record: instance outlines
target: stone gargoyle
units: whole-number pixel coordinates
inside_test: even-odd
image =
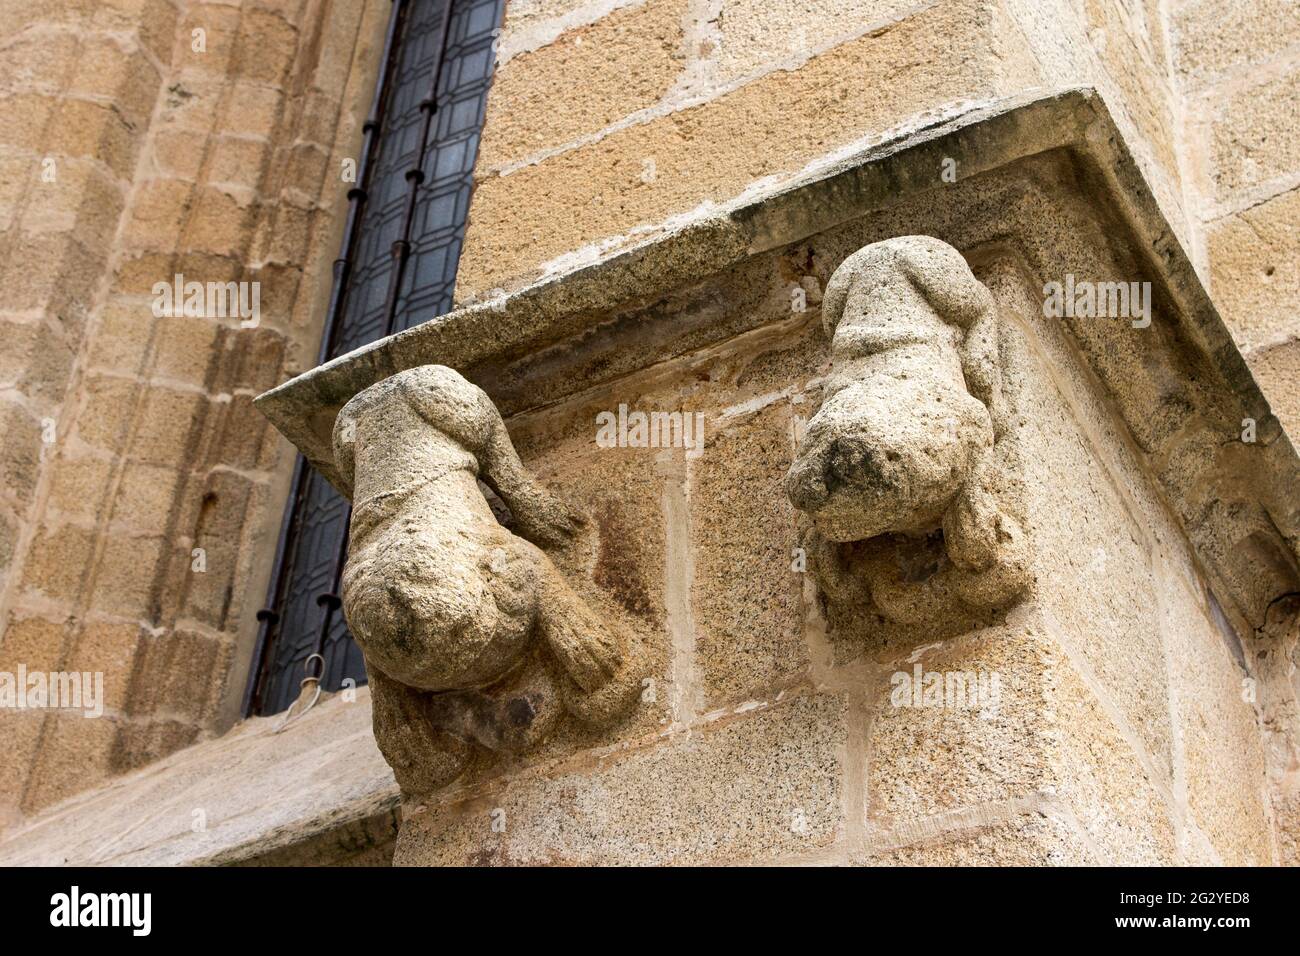
[[[591,725],[610,722],[633,706],[641,682],[622,631],[599,618],[570,587],[543,549],[560,545],[577,533],[584,520],[543,487],[519,460],[499,413],[487,394],[450,368],[433,365],[400,372],[358,393],[339,412],[333,434],[335,459],[353,500],[348,556],[342,579],[342,606],[351,631],[364,654],[372,695],[375,738],[405,794],[422,796],[452,781],[474,761],[494,753],[518,754],[541,742],[566,712]],[[510,508],[515,534],[499,522],[479,485],[480,479]]]
[[[1029,583],[1023,513],[1023,490],[1013,424],[1007,409],[1000,327],[994,299],[954,248],[930,236],[905,236],[871,244],[847,258],[832,275],[823,298],[823,322],[831,338],[832,369],[825,382],[821,406],[809,422],[786,480],[787,496],[812,521],[808,542],[809,566],[829,600],[870,600],[887,619],[908,625],[967,610],[1006,607]]]

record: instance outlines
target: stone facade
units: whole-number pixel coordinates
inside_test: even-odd
[[[1095,357],[1135,346],[1041,316],[1041,286],[1071,270],[1154,280],[1156,324],[1174,317],[1199,342],[1216,307],[1250,368],[1223,374],[1237,396],[1252,373],[1282,427],[1300,429],[1295,96],[1300,33],[1295,4],[1260,0],[511,0],[499,45],[457,295],[467,314],[386,367],[451,366],[487,391],[527,467],[586,518],[585,529],[549,556],[578,603],[634,646],[646,682],[634,714],[609,728],[565,721],[526,751],[475,764],[439,795],[407,791],[402,862],[1297,862],[1296,609],[1285,595],[1296,547],[1284,531],[1296,490],[1251,487],[1252,458],[1207,450],[1251,416],[1275,458],[1291,448],[1263,406],[1214,405],[1196,386],[1205,354],[1230,367],[1233,343],[1160,346],[1198,359],[1171,373]],[[146,809],[218,774],[224,755],[270,733],[266,721],[236,722],[294,453],[253,407],[253,397],[313,366],[346,204],[341,165],[356,154],[383,42],[388,0],[63,0],[3,5],[6,60],[0,71],[0,227],[10,248],[0,267],[0,413],[6,422],[0,495],[0,669],[104,671],[105,718],[0,709],[0,824],[15,836],[0,857],[118,862],[369,862],[387,855],[397,794],[349,708],[371,709],[371,693],[329,701],[292,733],[361,765],[353,790],[294,799],[250,776],[240,808],[223,807],[215,783],[190,800],[220,822],[277,802],[265,843],[240,823],[197,841],[178,818],[107,848],[88,845],[123,809],[100,785],[147,763],[177,783],[119,782]],[[907,235],[938,236],[964,258],[1011,330],[995,364],[1018,400],[1014,511],[1028,538],[1029,596],[906,621],[826,599],[827,579],[791,568],[809,528],[783,484],[821,399],[834,349],[818,329],[831,274],[858,248]],[[1142,182],[1164,268],[1115,243],[1098,222],[1132,212],[1070,162],[986,157],[984,113],[1062,122],[1072,113],[1003,112],[1076,85],[1098,90],[1123,176]],[[852,159],[918,149],[947,123],[969,132],[896,168],[867,220],[845,224],[840,197],[773,215],[742,236],[715,224]],[[174,277],[261,282],[259,323],[152,315],[153,285]],[[593,418],[624,406],[704,415],[702,450],[597,446]],[[1000,675],[1000,711],[893,706],[894,678],[918,665],[926,672]],[[298,418],[273,408],[276,425],[340,485],[336,463]],[[363,361],[314,400],[333,412],[380,377]],[[41,812],[66,798],[84,824],[56,836]],[[1026,120],[1008,139],[1072,151]],[[267,738],[251,765],[281,758]]]
[[[1159,206],[1095,92],[1076,92],[964,116],[866,152],[769,195],[748,199],[631,251],[362,351],[262,396],[258,404],[328,475],[343,467],[319,422],[398,371],[439,358],[465,370],[504,410],[525,463],[596,526],[554,558],[588,602],[643,635],[651,693],[629,719],[606,731],[555,732],[543,747],[466,770],[434,795],[408,787],[396,858],[403,863],[907,862],[1274,863],[1284,855],[1274,829],[1277,757],[1260,736],[1259,679],[1243,663],[1294,582],[1295,458],[1182,254],[1170,245]],[[1054,318],[1044,306],[1045,279],[1068,274],[1133,277],[1153,289],[1147,316]],[[703,415],[704,444],[596,440],[596,423],[613,408]],[[838,546],[845,565],[828,575],[799,511]],[[472,332],[484,322],[503,322],[513,336],[484,341]],[[937,402],[952,405],[953,428],[923,420]],[[936,192],[944,158],[967,175]],[[1259,417],[1259,441],[1240,438],[1241,415]],[[830,497],[804,490],[806,474],[834,484]]]

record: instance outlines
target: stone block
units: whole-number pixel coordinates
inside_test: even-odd
[[[174,81],[167,84],[160,95],[159,116],[167,128],[207,135],[213,132],[224,103],[229,95],[220,77],[210,77],[194,71],[194,64],[204,56],[189,52],[189,33],[178,37],[178,56],[185,58],[187,67]]]
[[[547,28],[574,18],[598,17],[604,9],[590,0],[510,0],[507,6],[502,33],[504,39],[512,40],[525,34],[532,34],[543,28]],[[640,0],[615,0],[614,7],[635,5]]]
[[[71,376],[74,354],[66,330],[60,327],[57,317],[43,316],[38,320],[18,322],[0,320],[0,333],[6,343],[5,355],[0,356],[0,387],[12,388],[24,394],[37,410],[52,415],[66,395]]]
[[[204,164],[210,141],[205,134],[192,130],[163,128],[157,131],[152,141],[154,159],[162,173],[170,179],[193,182],[197,180]]]
[[[915,14],[921,5],[912,0],[723,0],[716,23],[717,40],[709,43],[714,63],[714,79],[721,84],[768,71],[875,28],[882,29],[892,22]]]
[[[8,571],[17,549],[20,527],[18,519],[6,509],[0,509],[0,586],[7,584],[9,576]]]
[[[270,138],[280,120],[284,94],[278,90],[240,82],[235,84],[224,97],[223,105],[218,115],[218,129],[227,134],[264,138]]]
[[[15,236],[5,261],[0,264],[0,285],[6,289],[6,308],[16,311],[44,311],[60,321],[70,343],[79,342],[105,261],[107,249],[90,249],[81,244],[74,231],[31,236],[20,233]],[[32,263],[43,263],[43,268],[33,270]]]
[[[1290,867],[1300,866],[1300,793],[1290,793],[1274,797],[1273,808],[1278,844],[1278,865]]]
[[[30,501],[34,493],[48,448],[44,441],[46,433],[42,420],[35,417],[29,409],[13,401],[0,401],[0,433],[6,437],[0,448],[0,486],[6,499],[24,503]]]
[[[242,16],[240,7],[221,3],[198,3],[191,7],[178,27],[178,37],[175,52],[175,63],[182,76],[204,75],[220,82],[233,72]]]
[[[506,176],[484,180],[475,192],[458,282],[458,296],[461,300],[531,274],[547,261],[600,239],[622,236],[634,228],[737,195],[757,179],[796,172],[825,153],[899,123],[900,119],[962,100],[990,97],[1029,85],[1037,73],[1018,33],[1000,6],[959,0],[933,6],[889,29],[841,45],[792,71],[779,71],[704,103],[619,131]],[[654,161],[655,175],[650,183],[641,177],[647,159]]]
[[[1289,436],[1300,436],[1300,341],[1293,340],[1282,344],[1253,353],[1249,357],[1249,363],[1252,371],[1271,407]]]
[[[1132,747],[1057,644],[1027,612],[1013,623],[921,649],[883,669],[873,685],[867,756],[868,803],[866,810],[868,842],[905,843],[981,806],[1053,796],[1078,819],[1082,830],[1110,863],[1171,862],[1175,859],[1175,838],[1168,800],[1154,787]],[[927,700],[923,691],[932,684],[943,689]],[[920,698],[912,689],[921,666]]]
[[[131,438],[130,453],[140,461],[157,464],[180,464],[192,454],[209,410],[209,399],[203,394],[154,386],[143,395]]]
[[[53,515],[60,518],[77,520],[88,524],[94,522],[100,513],[113,471],[113,461],[105,457],[82,456],[66,453],[57,458],[51,466],[51,478],[48,505]]]
[[[1046,713],[1056,724],[1053,766],[1059,782],[1055,788],[1105,861],[1113,865],[1170,865],[1181,862],[1176,807],[1161,768],[1152,768],[1141,752],[1142,743],[1113,716],[1117,709],[1103,701],[1104,693],[1065,660],[1059,659],[1048,674]]]
[[[119,722],[114,717],[88,718],[78,712],[57,712],[49,715],[47,727],[42,737],[40,750],[34,762],[22,809],[27,813],[32,813],[94,786],[110,775]],[[107,835],[101,835],[104,840],[112,839]]]
[[[1157,609],[1151,597],[1160,589],[1151,564],[1150,543],[1103,457],[1045,375],[1029,375],[1024,382],[1022,426],[1027,446],[1035,450],[1026,467],[1027,497],[1039,592],[1060,633],[1124,714],[1169,787],[1172,777],[1171,728],[1166,687],[1166,664]]]
[[[548,44],[513,58],[497,71],[490,94],[479,160],[480,168],[489,169],[567,144],[658,102],[669,91],[685,65],[683,18],[688,6],[686,0],[649,0],[636,6],[617,10],[591,24],[564,33]]]
[[[178,383],[201,387],[208,383],[213,367],[221,358],[220,344],[224,338],[221,320],[209,317],[179,316],[165,316],[159,322],[152,370],[154,375]]]
[[[59,159],[49,168],[56,178],[49,182],[36,176],[31,197],[20,222],[20,228],[30,236],[76,232],[78,240],[89,249],[107,250],[112,242],[124,204],[123,189],[97,165],[80,160]]]
[[[214,629],[225,629],[232,618],[232,604],[241,564],[241,555],[238,541],[202,537],[195,540],[192,547],[172,554],[170,576],[161,589],[172,597],[182,596],[180,613]],[[195,563],[194,548],[202,548],[202,572]],[[238,616],[237,606],[233,612]],[[174,588],[182,588],[178,593]]]
[[[68,670],[103,675],[103,707],[119,712],[124,709],[138,653],[145,633],[138,623],[118,623],[100,620],[90,620],[82,627],[66,664]]]
[[[269,150],[267,142],[256,139],[244,139],[221,136],[208,140],[206,159],[203,169],[203,179],[210,183],[223,183],[256,188],[262,180]]]
[[[221,649],[224,642],[218,637],[177,628],[150,635],[145,638],[139,651],[140,659],[138,676],[132,681],[127,708],[133,717],[148,716],[156,719],[195,724],[205,713],[212,686],[219,680],[213,668],[225,659]]]
[[[43,30],[25,33],[19,32],[7,34],[12,38],[6,47],[7,55],[4,64],[0,66],[0,88],[12,93],[32,93],[57,96],[67,83],[69,76],[78,66],[78,35],[70,30]],[[7,28],[12,25],[6,20]]]
[[[40,740],[40,734],[47,714],[39,711],[0,709],[0,738],[6,742],[0,750],[0,832],[22,819],[22,800]]]
[[[1167,81],[1168,71],[1162,37],[1163,12],[1146,3],[1117,4],[1101,0],[1089,0],[1085,6],[1088,38],[1077,38],[1081,44],[1088,41],[1109,78],[1118,90],[1122,99],[1120,105],[1137,130],[1163,175],[1176,185],[1181,181],[1178,153],[1181,147],[1179,126],[1174,114],[1178,97]]]
[[[227,364],[231,372],[230,378],[221,382],[223,390],[232,392],[246,389],[256,394],[281,382],[286,350],[286,339],[283,332],[263,326],[256,329],[241,329],[227,338],[227,347],[233,355],[234,361]],[[274,300],[278,293],[272,288],[264,287],[264,303],[267,295]]]
[[[201,187],[195,191],[189,217],[184,226],[182,241],[188,250],[205,252],[222,257],[241,258],[247,251],[252,238],[255,221],[255,208],[248,197],[209,187]]]
[[[689,467],[694,580],[691,594],[696,630],[696,654],[705,708],[760,697],[806,674],[810,665],[803,633],[803,574],[794,569],[795,549],[799,543],[796,516],[784,492],[783,479],[793,459],[794,423],[790,404],[781,401],[737,421],[719,421],[718,409],[705,410],[706,446]]]
[[[827,695],[799,697],[669,737],[651,746],[509,779],[491,790],[423,808],[406,816],[394,856],[398,865],[597,865],[732,864],[767,861],[828,848],[843,832],[842,775],[847,732],[844,703]]]
[[[49,619],[41,616],[11,613],[3,633],[0,637],[0,671],[15,676],[20,666],[25,667],[28,672],[55,672],[63,668],[66,647],[69,643],[69,630],[67,622]]]
[[[117,743],[114,748],[112,769],[115,774],[124,774],[160,760],[196,742],[200,736],[199,728],[189,723],[171,719],[134,719],[122,725]],[[186,807],[181,819],[193,823],[193,810],[207,808],[190,804]],[[111,852],[113,847],[109,846],[106,851]]]
[[[1236,0],[1226,3],[1221,0],[1185,0],[1168,8],[1176,67],[1184,82],[1195,87],[1238,74],[1245,69],[1265,63],[1300,41],[1300,8],[1289,0]]]
[[[96,8],[97,22],[112,29],[132,29],[140,43],[161,63],[170,63],[172,55],[178,16],[177,8],[168,0],[109,0]]]
[[[150,179],[138,184],[135,200],[132,204],[122,239],[124,246],[133,250],[153,250],[166,251],[174,249],[180,240],[194,204],[194,186],[182,179]],[[155,281],[171,281],[172,273],[157,275]]]
[[[1025,809],[1010,815],[1012,819],[1002,822],[990,822],[970,828],[940,833],[899,846],[872,848],[861,854],[857,862],[872,866],[941,867],[998,866],[1004,867],[1095,866],[1100,862],[1074,823],[1053,813],[1035,809]]]
[[[1300,337],[1300,189],[1293,190],[1211,224],[1206,234],[1211,277],[1211,294],[1239,345],[1247,352],[1285,337]]]
[[[1300,97],[1300,69],[1234,89],[1216,101],[1211,108],[1209,158],[1214,200],[1223,204],[1248,200],[1250,190],[1293,177],[1300,169],[1300,129],[1294,121],[1294,104]]]
[[[8,231],[15,221],[19,212],[23,207],[27,196],[43,171],[42,157],[19,155],[7,155],[0,158],[0,229]]]
[[[125,449],[129,436],[129,429],[137,407],[139,384],[133,380],[102,375],[92,375],[85,380],[83,406],[72,428],[78,439],[93,447],[109,452],[120,452]]]
[[[0,142],[16,150],[47,154],[48,146],[41,134],[58,104],[58,100],[52,96],[36,93],[17,93],[0,97]]]
[[[241,82],[258,83],[275,86],[285,82],[298,52],[298,29],[281,12],[269,9],[245,8],[240,19],[238,35],[235,39],[229,74],[238,77]]]
[[[59,101],[58,109],[49,128],[47,142],[41,147],[47,155],[92,159],[102,162],[120,179],[129,180],[133,176],[139,141],[138,133],[128,125],[128,120],[108,105],[86,100],[66,98]]]
[[[101,309],[98,325],[94,330],[89,347],[88,365],[92,370],[134,374],[141,373],[147,356],[156,320],[152,313],[151,302],[119,298],[113,298]]]
[[[1204,596],[1188,594],[1179,586],[1165,587],[1161,601],[1164,617],[1162,629],[1169,647],[1171,702],[1178,721],[1175,733],[1183,758],[1183,783],[1190,826],[1197,826],[1216,850],[1223,863],[1232,866],[1264,866],[1272,864],[1272,842],[1266,766],[1253,701],[1253,683],[1233,655],[1242,651],[1236,637],[1214,623]]]
[[[167,549],[164,541],[158,537],[137,536],[119,532],[108,534],[102,544],[102,555],[96,567],[91,607],[97,611],[129,618],[150,621],[158,618],[158,581]],[[155,536],[164,529],[151,529]]]
[[[68,91],[75,94],[110,99],[125,119],[132,130],[140,130],[148,127],[158,93],[161,80],[158,70],[143,49],[124,47],[118,39],[102,34],[85,37],[78,48]]]
[[[171,517],[182,476],[175,468],[165,465],[154,465],[133,461],[125,463],[112,505],[112,525],[124,530],[156,534],[171,526]]]

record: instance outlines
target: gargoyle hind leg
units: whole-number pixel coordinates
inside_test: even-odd
[[[1027,547],[1023,530],[1019,522],[1000,499],[999,489],[1010,483],[1000,473],[996,458],[997,447],[977,465],[963,490],[944,516],[943,527],[950,557],[954,565],[964,573],[957,578],[957,590],[968,603],[992,606],[1009,600],[1027,584],[1029,576]]]
[[[979,609],[1000,607],[1026,587],[1028,575],[1024,535],[1017,520],[1003,509],[995,493],[984,483],[989,475],[973,476],[946,512],[942,525],[947,560],[937,572],[921,580],[910,580],[894,549],[886,547],[868,553],[864,562],[873,602],[892,620],[908,624],[922,624],[950,615],[964,607]]]
[[[540,576],[538,598],[538,629],[558,666],[566,709],[585,723],[601,724],[620,716],[630,708],[640,688],[638,680],[641,670],[630,658],[634,651],[626,637],[616,629],[605,624],[569,586],[556,569],[547,560]]]
[[[601,724],[627,708],[637,691],[637,670],[627,659],[629,644],[620,633],[606,626],[570,588],[552,562],[541,550],[536,552],[538,578],[536,626],[556,663],[566,709],[585,722]],[[513,530],[532,544],[545,548],[571,539],[585,521],[532,475],[519,459],[496,406],[478,389],[470,386],[475,404],[474,434],[462,438],[478,458],[480,478],[510,507],[515,522]]]

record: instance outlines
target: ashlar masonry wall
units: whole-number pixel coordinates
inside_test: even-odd
[[[105,714],[98,720],[36,710],[0,712],[0,826],[230,726],[236,717],[293,454],[250,405],[252,396],[314,362],[346,189],[341,163],[355,156],[389,11],[387,1],[263,0],[211,3],[165,0],[53,0],[0,4],[4,55],[0,75],[0,271],[2,486],[0,490],[0,670],[103,672]],[[154,284],[185,281],[259,283],[260,320],[154,315]]]

